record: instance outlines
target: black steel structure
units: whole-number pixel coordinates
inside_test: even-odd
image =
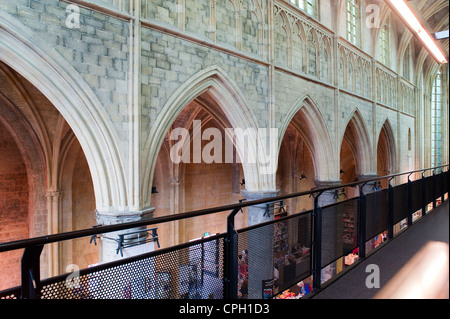
[[[436,207],[437,203],[444,201],[444,196],[449,190],[449,165],[394,174],[332,187],[316,188],[308,191],[251,201],[241,201],[235,204],[122,224],[95,227],[88,229],[39,237],[0,244],[0,253],[20,249],[24,250],[21,265],[21,285],[0,292],[0,299],[109,299],[113,298],[134,299],[233,299],[244,298],[259,299],[270,298],[302,280],[311,280],[313,290],[320,290],[324,282],[322,274],[326,267],[356,250],[361,261],[367,256],[366,243],[379,233],[388,232],[387,241],[395,236],[394,225],[406,219],[409,226],[413,224],[413,213],[420,211],[426,216],[428,206]],[[216,213],[229,211],[226,233],[209,236],[194,241],[107,263],[80,270],[76,275],[70,273],[46,279],[40,279],[40,256],[45,245],[85,237],[97,238],[101,235],[111,232],[145,230],[152,225]],[[235,229],[235,216],[249,206],[266,207],[269,215],[284,207],[283,200],[309,195],[314,200],[313,210],[281,215],[266,222],[241,229]],[[320,207],[318,197],[325,192],[341,189],[347,187],[359,187],[359,196]],[[407,174],[407,183],[391,186],[391,180]],[[387,189],[376,189],[377,182],[386,178],[390,183]],[[363,189],[366,184],[374,184],[374,192],[364,193]],[[419,179],[410,180],[413,174],[421,175]],[[154,232],[152,237],[157,238],[156,229],[150,228]],[[127,247],[122,244],[120,252]]]

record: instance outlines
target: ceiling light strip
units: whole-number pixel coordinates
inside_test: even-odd
[[[420,39],[427,49],[439,63],[448,63],[447,59],[430,34],[425,28],[416,15],[407,3],[403,0],[388,0],[386,1],[392,9],[393,7],[397,13],[403,20],[407,25],[412,32]]]

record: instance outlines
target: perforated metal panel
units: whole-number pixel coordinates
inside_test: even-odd
[[[383,190],[374,192],[367,195],[366,202],[366,241],[370,240],[377,235],[383,232],[387,229],[388,207],[388,193],[387,188]]]
[[[415,212],[421,209],[422,207],[422,180],[420,179],[412,182],[412,212]]]
[[[20,297],[21,289],[20,287],[16,287],[11,289],[0,291],[0,300],[3,299],[19,299]]]
[[[311,274],[311,211],[273,221],[267,225],[247,230],[239,230],[238,235],[238,299],[261,299],[270,298],[278,292],[285,290]]]
[[[394,195],[394,224],[395,224],[406,218],[407,218],[410,213],[408,210],[408,191],[409,191],[407,182],[404,184],[398,185],[393,189]]]
[[[347,200],[336,205],[326,207],[322,209],[322,236],[321,259],[321,265],[324,267],[342,257],[350,253],[357,248],[358,232],[358,219],[359,203],[358,198]]]
[[[142,258],[99,270],[84,270],[78,277],[73,274],[63,276],[57,281],[49,283],[44,282],[41,292],[41,299],[221,299],[223,295],[223,238],[217,238],[212,240],[207,240],[179,249]]]

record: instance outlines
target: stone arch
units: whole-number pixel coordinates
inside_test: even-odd
[[[338,180],[339,178],[338,168],[334,166],[334,161],[330,161],[334,156],[330,135],[326,124],[320,111],[311,98],[307,95],[299,100],[287,115],[280,129],[278,150],[281,150],[281,142],[286,132],[288,126],[295,117],[299,117],[304,125],[300,126],[296,126],[300,134],[311,151],[316,174],[315,178],[318,180]]]
[[[337,60],[338,66],[337,70],[338,72],[338,84],[341,88],[345,88],[347,85],[347,80],[346,82],[347,76],[347,55],[346,51],[343,46],[341,46],[338,51],[338,62]]]
[[[275,39],[275,45],[276,43],[275,52],[275,60],[278,64],[287,66],[291,66],[292,54],[292,34],[291,27],[289,19],[284,11],[280,10],[274,17]]]
[[[103,212],[114,210],[119,207],[125,209],[127,202],[125,179],[117,148],[114,142],[115,136],[108,126],[102,111],[101,103],[79,73],[61,56],[55,50],[48,52],[46,48],[46,44],[29,29],[6,13],[0,11],[0,45],[2,49],[0,53],[0,59],[25,78],[39,90],[54,105],[67,121],[77,137],[87,158],[94,183],[97,210]]]
[[[379,132],[377,136],[377,174],[382,176],[392,174],[396,172],[396,147],[394,133],[391,125],[389,119],[386,119]]]
[[[241,25],[242,41],[242,49],[245,51],[262,56],[263,34],[263,16],[260,5],[257,1],[253,0],[244,0],[241,4],[241,19],[242,27]],[[252,46],[252,42],[257,42],[254,43],[255,47]],[[249,32],[246,32],[247,28],[248,27]]]
[[[321,73],[320,72],[321,79],[326,80],[324,81],[330,82],[333,77],[333,69],[331,66],[333,65],[332,61],[333,61],[332,53],[333,51],[331,47],[330,39],[327,36],[323,35],[321,39],[322,39],[322,48],[320,53],[320,57]]]
[[[355,91],[357,94],[362,95],[363,83],[363,70],[364,72],[363,64],[360,57],[357,57],[355,64]]]
[[[48,220],[46,202],[46,171],[42,145],[36,143],[37,137],[30,125],[16,109],[13,103],[0,93],[0,130],[6,133],[7,139],[3,140],[0,131],[0,144],[2,144],[2,151],[6,152],[2,142],[6,141],[7,145],[14,145],[17,152],[18,157],[13,157],[11,147],[5,148],[9,152],[2,158],[9,159],[14,158],[14,163],[9,161],[15,167],[8,172],[9,164],[5,165],[1,158],[0,171],[2,187],[0,189],[0,204],[1,230],[0,241],[7,241],[24,239],[48,234],[46,224]],[[0,290],[20,284],[20,277],[14,275],[10,277],[4,276],[8,271],[19,269],[20,265],[21,251],[14,251],[2,257],[3,265],[7,264],[6,268],[0,272]],[[41,269],[43,273],[47,273],[48,265],[43,262]],[[44,261],[48,255],[48,249],[46,246],[42,254]],[[9,205],[13,205],[14,209],[10,207],[5,208],[4,204]],[[6,171],[8,180],[4,180]]]
[[[297,71],[301,72],[305,71],[306,62],[305,45],[305,35],[304,31],[303,26],[300,20],[298,20],[293,24],[292,31],[293,29],[292,40],[292,68]]]
[[[372,147],[370,135],[363,117],[359,110],[355,109],[350,115],[344,130],[341,136],[341,147],[344,139],[346,139],[353,151],[355,156],[356,171],[357,175],[369,174],[373,172],[372,157]]]
[[[347,65],[347,89],[351,91],[354,91],[355,89],[355,74],[356,68],[355,57],[353,53],[349,52],[348,54]]]
[[[311,27],[306,34],[306,43],[307,67],[307,71],[308,75],[318,76],[320,63],[319,62],[320,44],[318,38],[317,32]]]
[[[219,106],[232,127],[245,129],[250,128],[257,129],[257,122],[246,103],[244,98],[237,85],[220,67],[212,66],[195,74],[176,90],[163,107],[149,133],[147,139],[144,143],[143,156],[146,160],[142,165],[144,174],[143,176],[142,193],[145,198],[149,198],[149,183],[153,178],[156,160],[163,141],[171,125],[184,108],[197,97],[206,92]],[[242,163],[245,177],[247,190],[262,189],[269,189],[274,186],[274,182],[270,176],[265,170],[254,163]],[[247,152],[253,154],[257,154],[257,140],[251,140]],[[243,154],[237,154],[242,158],[244,158]]]

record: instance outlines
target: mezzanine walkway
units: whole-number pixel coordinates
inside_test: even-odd
[[[363,261],[347,272],[334,282],[325,287],[312,298],[317,299],[369,299],[374,298],[399,271],[418,252],[429,242],[440,242],[449,243],[449,201],[447,200],[414,223],[410,228],[403,231],[391,241],[386,243]],[[370,264],[378,265],[380,272],[380,289],[374,288],[370,289],[366,287],[366,279],[371,273],[366,271],[366,266]],[[444,279],[448,281],[448,277]]]

